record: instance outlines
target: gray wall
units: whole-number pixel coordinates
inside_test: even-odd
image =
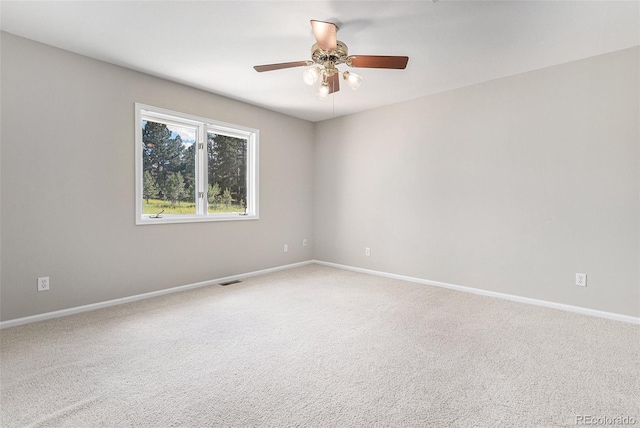
[[[639,49],[635,48],[485,83],[316,124],[314,213],[315,259],[639,317],[640,279]],[[588,273],[588,288],[575,286],[575,272]],[[364,257],[364,247],[371,247],[371,257]]]
[[[312,258],[311,247],[302,247],[302,238],[312,239],[312,181],[314,124],[33,42],[2,32],[1,132],[2,236],[1,319],[6,320],[307,260]],[[260,129],[260,220],[147,226],[134,226],[134,102],[147,104]],[[50,276],[51,291],[36,293],[36,283],[38,276]],[[289,243],[289,253],[283,254],[283,243]]]
[[[2,33],[1,71],[1,262],[0,319],[7,320],[316,258],[321,260],[630,315],[640,316],[640,209],[639,52],[636,48],[503,79],[316,124],[303,121]],[[260,129],[260,221],[134,226],[134,101]],[[36,277],[51,276],[51,292],[36,293]],[[574,286],[575,272],[588,273],[588,288]],[[308,238],[315,246],[302,248],[301,239]],[[365,246],[373,248],[371,257],[364,257]],[[284,242],[291,246],[288,254],[281,252]]]

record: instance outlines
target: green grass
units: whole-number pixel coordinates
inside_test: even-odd
[[[209,209],[208,212],[211,213],[224,213],[228,212],[237,213],[243,213],[245,212],[245,208],[243,206],[234,204],[230,204],[228,207],[222,204],[220,204],[216,206],[209,205]]]
[[[173,205],[168,201],[153,199],[149,199],[149,204],[145,198],[143,201],[143,214],[156,214],[163,210],[165,211],[161,214],[195,214],[196,212],[195,203],[191,202],[180,202]],[[228,207],[222,204],[215,206],[209,205],[209,213],[241,212],[244,212],[244,207],[234,204],[230,204]]]

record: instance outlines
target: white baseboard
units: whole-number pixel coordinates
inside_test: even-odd
[[[133,302],[135,301],[187,290],[250,277],[306,265],[314,263],[312,260],[302,262],[279,266],[252,272],[224,277],[170,288],[106,301],[46,313],[0,322],[0,329],[12,327],[20,325],[79,313],[108,307]]]
[[[497,298],[556,309],[613,320],[634,324],[640,324],[640,317],[636,317],[558,303],[485,290],[441,282],[367,269],[316,260],[310,260],[256,271],[209,280],[131,296],[51,312],[0,322],[0,329],[21,325],[108,307],[163,295],[240,279],[298,267],[315,263],[321,265],[368,274],[428,285]]]
[[[608,319],[634,324],[640,324],[640,317],[636,317],[580,307],[508,294],[490,291],[469,287],[412,277],[384,272],[361,268],[322,261],[314,260],[314,263],[331,267],[396,279],[411,282],[423,284],[465,292],[508,300],[550,308]]]

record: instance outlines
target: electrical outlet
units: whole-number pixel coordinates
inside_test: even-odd
[[[284,253],[287,253],[288,251],[288,244],[284,244]]]
[[[37,290],[39,292],[44,291],[48,291],[49,289],[49,277],[40,277],[39,279],[38,277]]]
[[[308,240],[305,238],[302,243],[303,247],[306,247],[308,244]]]
[[[369,256],[371,255],[371,251],[369,247],[366,247],[365,250],[365,256]]]
[[[585,273],[576,273],[576,280],[575,282],[577,286],[587,287],[587,274]]]

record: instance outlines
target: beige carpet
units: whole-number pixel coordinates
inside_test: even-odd
[[[228,287],[212,286],[91,312],[7,329],[1,332],[1,395],[2,427],[84,427],[255,426],[346,427],[387,426],[481,427],[576,426],[577,417],[607,418],[632,417],[640,427],[640,326],[314,265],[248,279]]]

